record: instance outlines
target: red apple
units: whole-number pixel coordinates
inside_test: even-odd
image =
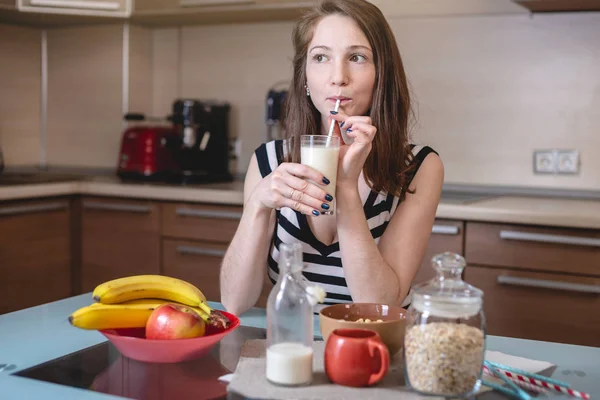
[[[146,339],[153,339],[164,340],[171,339],[182,339],[203,336],[205,332],[205,323],[195,311],[187,306],[169,303],[165,303],[154,310],[151,314],[146,324]]]

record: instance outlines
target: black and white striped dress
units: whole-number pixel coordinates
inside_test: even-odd
[[[308,223],[307,216],[288,207],[276,211],[276,225],[271,242],[268,260],[268,274],[271,281],[275,284],[277,280],[279,271],[278,266],[279,253],[278,248],[281,243],[299,242],[302,246],[303,260],[306,266],[303,273],[307,279],[320,285],[327,293],[324,305],[353,302],[344,275],[339,243],[337,240],[330,245],[323,244],[314,235]],[[368,225],[375,243],[378,243],[399,203],[399,197],[384,193],[373,192],[368,186],[361,172],[359,179],[359,191]],[[284,159],[284,148],[282,139],[261,144],[255,151],[259,169],[263,178],[270,174]],[[412,162],[417,164],[413,172],[413,176],[427,155],[435,151],[427,146],[411,145],[413,156]],[[410,302],[410,296],[407,296],[402,306],[407,307]]]

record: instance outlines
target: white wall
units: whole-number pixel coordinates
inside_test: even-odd
[[[446,183],[519,185],[538,187],[600,189],[600,158],[594,154],[600,147],[600,39],[600,12],[528,16],[519,15],[418,18],[399,18],[390,20],[403,56],[411,86],[418,119],[413,138],[415,142],[429,144],[440,152],[446,167]],[[264,99],[268,89],[273,83],[291,78],[291,23],[274,23],[182,28],[179,36],[176,29],[154,31],[154,64],[169,66],[154,69],[154,83],[178,81],[177,95],[228,100],[233,104],[232,132],[244,141],[240,166],[244,170],[255,147],[265,138]],[[573,148],[581,151],[582,168],[579,176],[547,176],[532,174],[532,152],[540,148]],[[154,97],[154,113],[168,112],[170,100]],[[173,53],[180,46],[179,66],[174,65]],[[179,71],[178,79],[173,78],[174,71]]]

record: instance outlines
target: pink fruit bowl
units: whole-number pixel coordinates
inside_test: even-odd
[[[208,354],[217,343],[240,326],[240,320],[235,315],[222,311],[222,314],[226,316],[231,323],[228,329],[221,330],[207,326],[205,336],[188,339],[160,340],[151,340],[145,338],[145,328],[111,329],[99,330],[119,351],[122,355],[135,360],[152,363],[175,363],[195,359]]]

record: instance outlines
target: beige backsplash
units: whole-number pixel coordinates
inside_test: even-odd
[[[390,21],[400,46],[411,85],[418,118],[413,131],[413,141],[430,145],[440,152],[446,168],[446,183],[455,183],[589,189],[600,189],[600,157],[596,157],[594,149],[600,149],[600,41],[600,13],[583,14],[537,15],[532,19],[527,16],[509,16],[395,19]],[[192,97],[225,99],[233,103],[232,132],[243,140],[240,167],[245,168],[254,149],[265,137],[264,98],[270,86],[291,76],[291,23],[275,23],[183,28],[179,36],[176,29],[154,31],[154,63],[162,67],[154,69],[154,83],[175,80],[171,74],[179,69],[178,94]],[[581,151],[582,166],[580,176],[543,176],[533,174],[532,152],[541,148],[577,149]],[[170,104],[155,97],[154,113],[166,113]],[[173,65],[173,54],[178,38],[181,48],[180,67]]]
[[[48,30],[48,122],[47,127],[48,141],[47,152],[49,165],[104,167],[116,165],[119,139],[122,128],[121,120],[122,110],[122,75],[121,71],[122,47],[122,27],[118,25],[53,29]]]
[[[3,151],[6,165],[19,165],[37,163],[40,159],[40,130],[41,124],[40,107],[41,85],[41,53],[40,49],[41,37],[41,31],[29,28],[5,25],[0,25],[0,146]]]
[[[418,119],[414,129],[414,142],[428,144],[440,152],[446,167],[446,183],[455,183],[585,189],[600,190],[600,158],[595,155],[600,146],[600,27],[600,12],[527,16],[516,15],[394,19],[390,21],[402,52],[411,86]],[[273,84],[287,81],[291,75],[291,22],[200,26],[151,30],[134,26],[130,30],[129,109],[161,115],[169,113],[173,100],[178,97],[227,100],[232,104],[231,133],[242,140],[240,172],[244,171],[254,148],[267,137],[264,119],[266,93]],[[122,126],[122,25],[49,30],[49,80],[48,155],[50,164],[114,167]],[[534,176],[532,169],[532,151],[543,147],[581,150],[582,168],[579,176]],[[23,119],[28,125],[25,133],[18,136],[6,129],[7,123],[0,119],[0,139],[11,163],[31,163],[40,150],[22,150],[28,140],[37,145],[35,131],[39,126],[38,113],[36,117]],[[35,97],[35,80],[27,81],[33,102],[11,102],[4,89],[16,90],[10,77],[19,76],[3,63],[0,81],[0,118],[6,114],[5,103],[21,111],[30,103],[40,106]],[[20,31],[19,41],[28,43],[26,28],[0,28]],[[28,53],[17,61],[10,59],[12,67],[34,56]],[[10,44],[0,35],[0,50]]]

